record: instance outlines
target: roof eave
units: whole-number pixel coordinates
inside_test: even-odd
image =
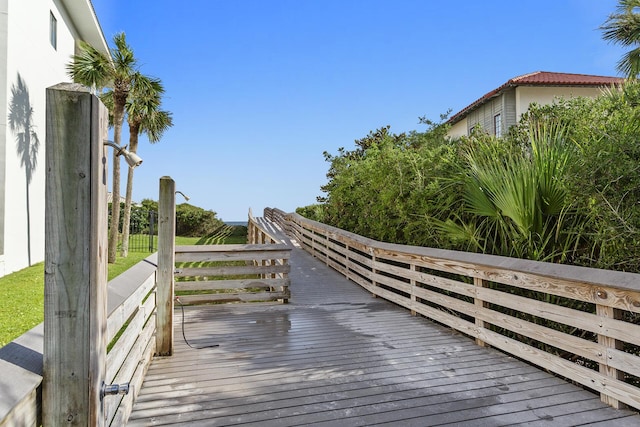
[[[491,100],[501,95],[505,90],[519,85],[512,83],[511,80],[498,88],[488,93],[460,111],[450,118],[447,122],[449,125],[453,125],[463,120],[470,113],[474,110],[485,104]]]
[[[607,84],[597,83],[544,83],[540,82],[532,83],[521,83],[514,80],[516,79],[511,79],[498,88],[488,93],[460,111],[450,118],[446,123],[450,125],[454,125],[465,118],[474,110],[485,104],[495,97],[499,96],[508,89],[519,87],[602,87],[608,86]],[[611,83],[611,85],[618,85],[622,83]]]
[[[109,48],[91,1],[92,0],[61,0],[61,1],[72,20],[79,34],[80,39],[88,43],[101,52],[110,57]]]

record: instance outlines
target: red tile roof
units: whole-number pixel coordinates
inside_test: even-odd
[[[508,88],[519,86],[567,86],[590,87],[606,86],[623,83],[625,79],[617,77],[599,76],[581,74],[561,73],[539,71],[512,78],[501,86],[489,92],[448,119],[447,123],[454,124],[461,120],[472,110],[480,106],[503,91]]]

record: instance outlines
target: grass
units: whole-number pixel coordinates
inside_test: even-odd
[[[176,236],[175,241],[175,245],[196,245],[201,238],[197,237],[188,237]]]
[[[44,289],[44,263],[40,263],[0,278],[0,326],[0,348],[43,321]]]
[[[41,323],[44,319],[44,263],[41,262],[32,266],[0,278],[0,326],[0,348],[32,328]],[[127,258],[118,257],[115,264],[108,264],[108,280],[112,279],[147,257],[150,253],[131,252]]]
[[[176,236],[175,245],[193,245],[198,244],[198,241],[202,239],[198,237],[190,237]],[[148,244],[148,239],[149,239],[148,235],[131,235],[130,237],[131,241],[142,240],[145,242],[142,246],[146,248]],[[153,241],[154,248],[157,248],[157,236],[154,236]],[[130,249],[130,253],[135,251]],[[132,248],[132,242],[129,247]]]
[[[4,346],[27,331],[44,321],[44,263],[39,263],[32,266],[0,278],[0,347]],[[108,280],[112,279],[150,255],[148,252],[130,252],[127,258],[117,257],[115,264],[108,264]],[[184,237],[176,236],[176,245],[196,245],[201,238],[195,237]],[[245,243],[245,240],[231,236],[225,243]]]

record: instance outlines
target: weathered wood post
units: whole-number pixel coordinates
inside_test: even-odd
[[[158,260],[157,281],[156,350],[156,354],[160,356],[170,356],[173,352],[173,325],[174,291],[175,245],[176,214],[175,209],[175,181],[168,176],[160,177],[158,215]]]
[[[106,366],[107,254],[107,174],[106,151],[102,141],[107,137],[108,116],[105,106],[84,87],[76,84],[59,84],[46,90],[46,133],[45,272],[43,414],[43,426],[75,425],[82,426],[103,426],[104,422],[101,392]]]
[[[596,304],[596,311],[597,315],[603,318],[616,319],[621,319],[623,315],[622,310],[600,304]],[[599,363],[599,372],[602,374],[615,380],[624,380],[624,372],[617,369],[605,363]],[[605,335],[598,334],[598,343],[610,349],[623,351],[624,343],[620,341]],[[601,401],[617,409],[621,409],[625,407],[625,404],[611,396],[601,393]],[[606,297],[606,293],[602,291],[597,291],[597,296],[601,298]],[[612,358],[611,354],[606,354],[607,360]]]
[[[489,305],[476,295],[474,298],[474,304],[477,308],[477,312],[482,313],[484,308],[485,308]],[[475,319],[475,324],[478,328],[478,333],[484,334],[484,330],[487,326],[486,322],[477,316]],[[480,288],[487,288],[487,281],[477,277],[474,277],[474,286],[479,289]],[[479,338],[475,339],[477,345],[484,347],[488,345],[485,342]]]

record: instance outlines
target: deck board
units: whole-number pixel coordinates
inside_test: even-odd
[[[291,256],[291,298],[289,304],[233,304],[185,308],[184,329],[188,340],[195,347],[219,344],[216,348],[192,349],[182,339],[180,307],[176,309],[175,354],[171,358],[156,358],[150,367],[129,421],[129,425],[211,425],[276,426],[315,425],[320,426],[425,425],[486,426],[511,425],[554,426],[576,425],[639,426],[640,417],[630,411],[616,410],[601,403],[598,396],[493,349],[476,346],[472,340],[423,318],[413,317],[405,310],[371,295],[299,249],[293,249]]]

